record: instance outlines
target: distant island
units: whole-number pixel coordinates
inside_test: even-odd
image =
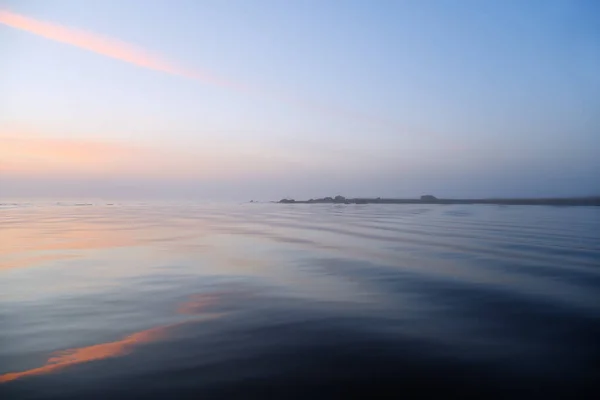
[[[540,205],[563,206],[600,206],[600,196],[560,198],[498,198],[476,199],[444,199],[438,198],[432,195],[423,195],[419,199],[375,198],[348,198],[338,195],[336,196],[305,200],[283,199],[273,203],[290,204],[393,204],[479,204],[502,205]]]

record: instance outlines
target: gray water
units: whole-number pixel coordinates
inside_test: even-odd
[[[600,207],[389,205],[303,205],[251,204],[235,205],[143,203],[77,205],[67,202],[47,204],[2,204],[0,212],[0,398],[330,398],[367,397],[387,392],[395,398],[414,394],[513,398],[590,396],[600,379]]]

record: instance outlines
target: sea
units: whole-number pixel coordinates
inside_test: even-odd
[[[600,207],[504,206],[491,205],[199,203],[189,202],[41,202],[0,204],[0,399],[189,399],[514,398],[600,398]]]

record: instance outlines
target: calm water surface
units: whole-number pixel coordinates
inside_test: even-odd
[[[295,205],[261,204],[230,205],[101,203],[86,206],[67,204],[3,204],[0,209],[0,397],[24,399],[139,398],[369,398],[387,391],[392,398],[437,394],[444,397],[559,398],[592,398],[600,380],[600,208],[402,205]]]

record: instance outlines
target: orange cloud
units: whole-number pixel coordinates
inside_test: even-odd
[[[150,54],[143,50],[119,40],[109,38],[81,30],[66,27],[61,25],[38,20],[0,9],[0,23],[56,41],[67,44],[141,67],[161,72],[193,79],[208,84],[228,87],[238,90],[246,90],[241,85],[195,70],[183,68],[171,62]]]
[[[103,162],[115,161],[126,157],[139,150],[131,146],[113,143],[89,140],[35,137],[22,137],[0,136],[1,145],[0,152],[0,166],[4,170],[13,170],[28,164],[40,164],[69,165],[75,163],[81,166]]]
[[[26,135],[4,135],[0,134],[0,173],[20,177],[72,176],[97,177],[141,177],[186,179],[187,178],[216,179],[238,177],[254,172],[269,173],[277,170],[286,162],[272,152],[263,151],[257,154],[245,153],[244,145],[214,140],[207,141],[201,146],[187,150],[164,147],[137,146],[120,142],[69,138],[55,138]]]
[[[7,173],[18,176],[59,174],[64,175],[105,175],[120,172],[131,172],[134,166],[150,156],[152,152],[146,149],[116,142],[99,141],[82,139],[50,138],[31,136],[16,136],[0,135],[0,173]]]

